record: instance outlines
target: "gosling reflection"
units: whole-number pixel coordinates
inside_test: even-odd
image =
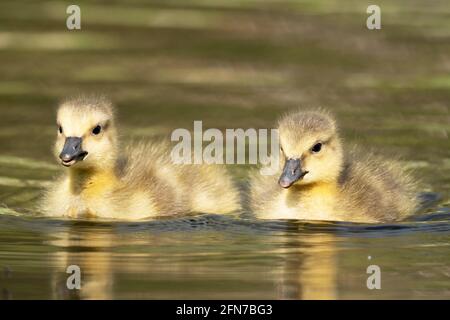
[[[111,249],[113,245],[113,235],[110,228],[87,230],[82,226],[74,225],[56,234],[56,239],[50,242],[60,250],[52,254],[52,258],[55,271],[52,277],[52,287],[53,299],[91,299],[108,300],[113,299],[113,289],[114,279],[111,261],[112,258]],[[69,289],[66,282],[72,273],[66,273],[67,267],[74,265],[79,266],[81,273],[81,290]]]
[[[230,239],[229,234],[223,231],[213,230],[214,236],[207,241],[209,245],[205,247],[205,237],[203,232],[189,232],[190,241],[186,241],[186,230],[169,231],[161,234],[160,226],[156,223],[143,228],[144,232],[128,230],[128,226],[114,225],[93,225],[86,222],[79,222],[59,230],[51,244],[57,249],[51,255],[53,273],[51,279],[52,299],[99,299],[104,300],[125,298],[174,299],[208,299],[213,294],[201,285],[213,274],[213,279],[207,285],[214,286],[219,283],[226,288],[233,288],[237,280],[246,277],[247,282],[239,284],[237,288],[214,292],[214,297],[221,299],[238,299],[242,298],[261,299],[337,299],[337,277],[336,236],[330,233],[304,232],[291,232],[275,236],[268,232],[257,232],[242,239]],[[69,265],[78,265],[81,270],[81,290],[68,290],[66,281],[71,275],[65,271]],[[254,264],[254,252],[262,248],[271,252],[267,259],[276,263],[268,268]],[[225,244],[233,248],[238,245],[242,245],[239,256],[226,254],[219,256],[212,256],[211,251]],[[232,259],[237,259],[239,263],[231,263]],[[256,231],[250,228],[249,233]],[[274,282],[277,289],[274,293]],[[249,274],[248,269],[254,270]]]
[[[298,237],[288,236],[284,248],[284,262],[280,270],[281,276],[277,286],[277,299],[326,300],[333,300],[338,298],[337,293],[337,273],[336,236],[332,234],[318,233],[301,233]]]

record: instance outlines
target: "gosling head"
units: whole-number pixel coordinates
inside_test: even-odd
[[[333,182],[337,181],[343,162],[343,154],[341,144],[337,132],[335,121],[326,112],[313,111],[309,112],[303,112],[289,113],[279,120],[279,131],[281,152],[285,159],[283,171],[279,179],[279,185],[284,188],[288,188],[295,184],[304,185],[325,182]]]
[[[114,124],[114,117],[111,103],[105,99],[101,98],[82,97],[68,100],[61,104],[57,112],[57,137],[55,147],[55,153],[61,164],[67,167],[88,168],[96,168],[109,167],[115,162],[117,151],[116,143],[117,139]]]

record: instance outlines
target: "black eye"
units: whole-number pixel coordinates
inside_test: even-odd
[[[322,147],[322,143],[316,143],[311,149],[312,152],[315,153],[316,153],[320,152]]]
[[[61,135],[63,133],[63,129],[62,126],[60,126],[58,127],[58,131]]]
[[[100,125],[96,126],[92,131],[92,132],[94,135],[98,135],[101,131],[102,129]]]

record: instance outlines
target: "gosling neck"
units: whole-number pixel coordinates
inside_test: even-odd
[[[75,194],[79,194],[97,181],[102,181],[104,177],[116,178],[116,171],[114,166],[106,166],[104,167],[87,167],[81,168],[73,167],[69,168],[69,176],[70,190]]]
[[[328,180],[326,181],[321,181],[305,184],[295,184],[290,188],[288,190],[292,189],[292,191],[304,193],[316,194],[320,195],[321,194],[327,194],[335,192],[338,188],[338,181],[336,180]]]

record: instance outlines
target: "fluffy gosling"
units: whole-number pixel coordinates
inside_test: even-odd
[[[192,212],[225,214],[240,210],[239,194],[225,168],[215,165],[176,165],[171,162],[169,146],[162,143],[142,144],[131,145],[124,148],[119,146],[112,104],[104,98],[81,97],[69,100],[60,105],[57,114],[57,136],[54,151],[57,158],[67,171],[55,181],[47,191],[41,206],[41,211],[47,216],[86,217],[97,217],[130,220]]]
[[[371,154],[361,153],[356,150],[345,152],[338,134],[335,120],[327,112],[317,111],[289,113],[279,120],[280,150],[281,167],[278,176],[262,176],[256,172],[251,176],[249,206],[257,217],[268,219],[293,219],[365,222],[384,222],[400,220],[414,213],[418,203],[415,190],[415,185],[396,163],[384,160]]]

